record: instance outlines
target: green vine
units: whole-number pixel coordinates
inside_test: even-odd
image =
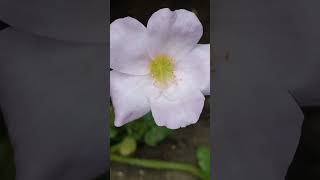
[[[110,156],[110,160],[119,163],[121,163],[129,165],[142,167],[147,168],[162,170],[173,170],[185,172],[189,173],[201,179],[206,180],[207,178],[201,171],[199,168],[190,164],[173,162],[163,161],[158,160],[144,159],[128,157],[121,156],[119,155],[111,154]]]

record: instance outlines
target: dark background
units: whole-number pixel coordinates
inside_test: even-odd
[[[7,180],[13,180],[15,176],[15,166],[13,157],[13,153],[12,149],[7,133],[7,129],[4,123],[3,117],[0,109],[0,179]],[[1,21],[0,22],[0,31],[5,28],[9,26],[8,25]]]
[[[302,133],[299,145],[295,156],[287,175],[287,180],[316,180],[320,179],[320,107],[304,107],[303,110],[305,116],[304,123],[302,129]]]
[[[308,0],[303,1],[297,0],[285,0],[281,1],[271,0],[246,0],[242,1],[232,0],[215,0],[212,4],[213,17],[211,21],[214,25],[212,36],[214,45],[218,48],[230,48],[229,61],[224,63],[218,63],[216,79],[213,83],[216,88],[212,88],[215,97],[214,102],[214,121],[216,122],[211,130],[213,134],[212,143],[217,147],[213,151],[214,168],[213,173],[220,180],[238,179],[243,180],[283,180],[292,158],[293,160],[287,174],[287,180],[320,180],[320,116],[320,108],[315,106],[320,106],[320,67],[319,34],[320,26],[318,22],[320,16],[319,9],[320,1]],[[303,119],[300,113],[301,107],[305,118]],[[299,124],[303,121],[303,125]]]
[[[0,108],[0,180],[14,180],[16,175],[15,172],[15,166],[13,149],[9,139],[8,134],[7,128],[5,124],[3,116]],[[109,179],[109,175],[107,171],[105,174],[101,176],[96,178],[95,180],[104,180]],[[11,26],[1,21],[0,22],[0,31]]]
[[[8,135],[8,131],[4,121],[3,115],[0,107],[0,180],[14,180],[16,175],[15,170],[15,166],[13,149],[10,141]],[[0,21],[0,31],[5,29],[10,26],[4,22]],[[105,180],[110,175],[106,174],[102,176],[97,178],[96,180],[101,180],[101,179]]]

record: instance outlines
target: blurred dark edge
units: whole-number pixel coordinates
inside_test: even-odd
[[[9,27],[9,25],[5,23],[0,20],[0,30],[4,29],[8,27]]]
[[[7,130],[6,126],[4,122],[3,116],[1,110],[1,106],[0,108],[0,180],[14,180],[15,178],[15,167],[14,156],[12,146],[9,139]],[[109,179],[109,171],[103,175],[95,179],[96,180],[105,180]],[[4,22],[0,20],[0,31],[10,26]],[[109,79],[109,76],[105,78]]]
[[[1,106],[0,108],[0,179],[7,180],[14,180],[15,178],[15,166],[14,162],[13,153],[12,147],[9,140],[7,132],[7,129],[4,122],[3,117],[1,110]],[[8,27],[10,26],[0,20],[0,31]]]
[[[315,107],[304,107],[302,108],[305,117],[302,128],[302,132],[298,148],[295,155],[287,174],[286,180],[319,180],[320,178],[320,119],[320,106]]]
[[[7,129],[4,123],[3,117],[1,111],[0,113],[0,179],[3,180],[14,180],[15,178],[15,165],[14,161],[13,150],[8,137],[7,133]]]

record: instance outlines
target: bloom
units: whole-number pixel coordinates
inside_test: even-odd
[[[121,126],[129,122],[139,118],[151,111],[157,125],[164,126],[171,129],[175,129],[189,125],[197,122],[204,105],[204,95],[210,95],[210,44],[197,44],[203,33],[203,28],[201,23],[194,13],[183,9],[174,11],[166,8],[159,10],[152,15],[149,20],[146,27],[134,18],[129,17],[118,19],[111,23],[110,28],[110,66],[113,70],[110,73],[110,93],[115,112],[115,126]]]

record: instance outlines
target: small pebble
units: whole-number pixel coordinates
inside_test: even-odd
[[[142,176],[146,175],[145,174],[145,171],[140,169],[139,171],[139,175]]]
[[[118,171],[117,174],[117,175],[119,178],[123,178],[124,177],[124,173],[122,171]]]
[[[176,145],[172,145],[171,148],[173,150],[177,149],[176,148]]]

